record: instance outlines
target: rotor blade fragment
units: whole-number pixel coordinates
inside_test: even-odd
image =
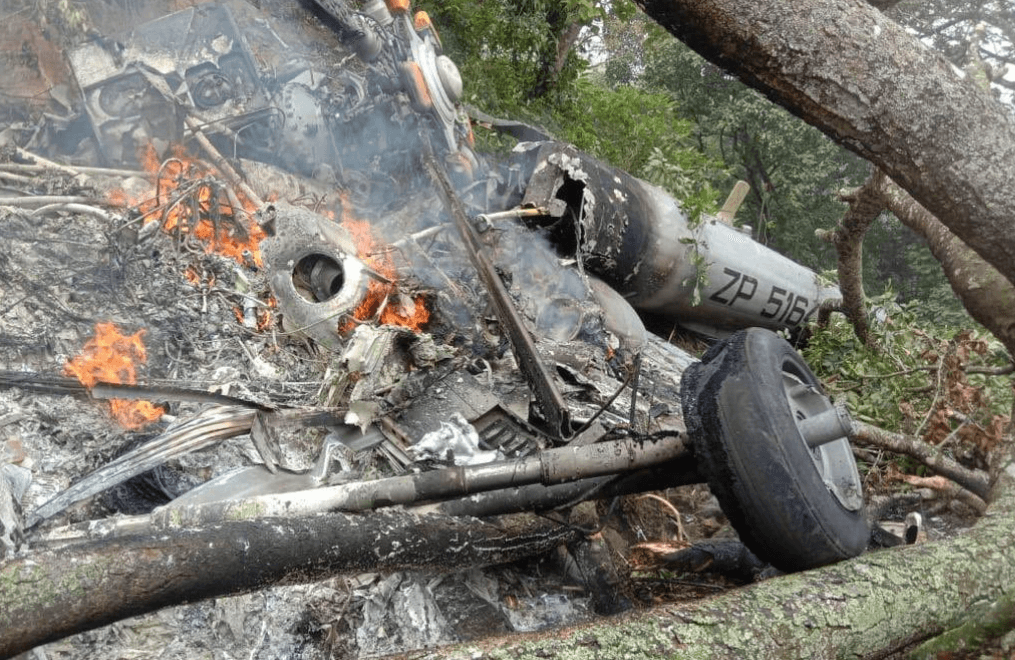
[[[160,465],[169,459],[210,446],[224,439],[249,433],[257,410],[243,406],[218,406],[207,409],[184,421],[169,427],[164,433],[103,466],[42,505],[28,517],[26,527],[30,528],[61,512],[73,504],[121,483],[128,479]]]
[[[504,328],[513,350],[517,364],[529,384],[543,414],[547,418],[554,433],[561,438],[572,438],[570,414],[567,405],[555,384],[549,370],[540,358],[534,342],[517,311],[503,282],[486,254],[443,165],[437,161],[431,149],[426,145],[424,160],[425,169],[436,186],[444,204],[458,231],[470,260],[486,289],[497,317]]]

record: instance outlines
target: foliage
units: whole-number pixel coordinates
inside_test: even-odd
[[[701,153],[691,139],[692,124],[678,117],[670,97],[631,86],[610,86],[606,77],[588,72],[588,62],[571,53],[551,92],[534,99],[528,93],[536,84],[545,61],[540,55],[551,45],[556,48],[559,34],[547,28],[545,16],[556,8],[566,10],[568,19],[594,29],[608,12],[611,25],[627,24],[635,11],[630,1],[599,4],[590,0],[568,0],[562,3],[549,0],[488,0],[479,4],[463,0],[449,0],[425,6],[440,27],[445,50],[457,63],[465,80],[466,101],[488,113],[525,121],[545,127],[548,132],[613,165],[666,189],[696,214],[714,210],[718,194],[709,182],[727,177],[715,159]],[[480,134],[481,146],[496,151],[506,146]]]
[[[870,295],[876,295],[888,282],[897,295],[899,301],[912,301],[911,309],[918,323],[924,325],[959,327],[970,323],[968,315],[955,295],[943,273],[940,263],[930,252],[924,239],[902,224],[891,213],[885,213],[873,223],[864,238],[863,278],[866,291]]]
[[[673,104],[666,96],[627,86],[610,89],[586,76],[576,84],[576,94],[565,103],[558,103],[547,122],[559,137],[611,164],[662,187],[682,201],[701,195],[714,198],[716,193],[705,185],[718,168],[718,164],[696,150],[690,139],[692,125],[675,114]]]
[[[694,122],[693,136],[702,152],[722,162],[726,171],[711,185],[727,191],[738,178],[751,184],[751,191],[737,219],[753,226],[757,238],[815,270],[834,258],[834,250],[814,236],[814,229],[832,227],[846,208],[835,197],[839,189],[860,185],[868,170],[865,163],[836,145],[822,134],[707,62],[677,40],[656,38],[647,57],[643,82],[649,89],[665,90],[675,101],[678,113]]]
[[[559,44],[572,26],[589,26],[606,11],[596,0],[486,0],[482,2],[467,0],[420,1],[420,8],[426,9],[440,28],[444,50],[458,65],[466,85],[466,101],[483,107],[486,112],[514,117],[519,109],[535,99],[545,97],[552,103],[556,94],[566,93],[587,67],[587,61],[581,58],[573,48],[569,48],[552,86],[543,89],[548,69],[556,64]]]
[[[877,349],[869,349],[856,338],[849,323],[837,315],[827,328],[815,330],[802,353],[835,400],[843,400],[856,418],[881,427],[918,436],[930,443],[947,447],[961,460],[984,468],[987,452],[999,442],[1011,412],[1013,395],[1011,378],[968,373],[970,367],[1002,368],[1010,363],[1003,346],[982,329],[960,329],[922,325],[912,306],[893,303],[895,293],[889,290],[877,299],[871,330],[876,339]]]

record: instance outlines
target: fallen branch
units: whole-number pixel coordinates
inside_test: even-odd
[[[135,177],[149,179],[155,178],[153,174],[143,171],[78,165],[72,167],[59,165],[50,161],[44,161],[50,164],[0,163],[0,172],[6,172],[27,175],[44,174],[56,171],[75,176],[80,174],[126,178]],[[32,155],[33,160],[40,158]]]
[[[88,214],[110,223],[114,222],[114,217],[108,212],[100,208],[86,204],[66,203],[59,203],[57,204],[50,204],[39,208],[32,211],[31,215],[38,216],[53,212],[59,212],[83,214]]]
[[[89,543],[53,551],[40,551],[0,567],[0,658],[8,658],[42,644],[119,620],[172,605],[226,595],[245,593],[271,585],[314,582],[340,574],[370,571],[427,570],[446,571],[509,562],[550,551],[559,544],[578,539],[579,530],[530,515],[518,515],[490,521],[434,515],[424,516],[391,510],[367,515],[341,514],[223,522],[164,534]]]
[[[983,515],[987,508],[987,504],[982,498],[952,481],[942,476],[926,477],[921,477],[913,475],[902,475],[901,479],[908,484],[917,488],[928,488],[939,492],[945,496],[957,499],[969,506],[979,515]]]
[[[80,173],[74,168],[60,164],[28,151],[20,147],[15,147],[15,152],[18,157],[36,164],[49,170],[53,170],[74,176]]]
[[[205,135],[196,121],[192,117],[188,117],[184,120],[188,128],[193,134],[195,138],[225,178],[234,186],[240,190],[258,210],[264,206],[264,202],[261,198],[240,176]],[[241,211],[242,206],[236,208]]]
[[[1015,573],[1015,509],[1014,466],[1009,464],[993,494],[991,510],[970,530],[950,539],[873,552],[827,567],[767,580],[710,598],[663,606],[538,637],[501,637],[433,651],[415,657],[464,659],[481,656],[487,660],[525,660],[550,657],[576,660],[620,657],[637,660],[665,657],[704,657],[725,660],[749,658],[830,660],[845,657],[879,658],[977,619],[985,610],[1006,625],[1012,619],[1004,609],[1011,602]]]
[[[16,197],[0,198],[0,205],[19,208],[41,206],[56,204],[88,204],[101,203],[100,200],[82,196],[27,196],[25,197]]]
[[[3,180],[19,184],[32,185],[36,184],[37,182],[34,178],[0,170],[0,180]]]
[[[883,448],[896,453],[906,455],[919,461],[939,474],[952,480],[981,499],[986,500],[989,492],[989,479],[986,473],[966,468],[941,453],[933,447],[914,438],[888,431],[866,423],[854,420],[852,424],[853,432],[850,437],[854,441]]]
[[[1001,376],[1015,373],[1015,363],[1011,363],[1002,367],[970,366],[966,366],[963,370],[968,374],[979,374],[991,376]]]

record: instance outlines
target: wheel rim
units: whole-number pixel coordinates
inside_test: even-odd
[[[862,485],[849,442],[844,433],[840,436],[813,446],[804,435],[805,431],[812,432],[803,422],[808,419],[813,420],[820,415],[835,411],[833,404],[817,387],[807,382],[792,363],[786,363],[782,371],[782,385],[794,421],[798,429],[800,438],[823,482],[840,504],[849,511],[859,511],[863,506]]]

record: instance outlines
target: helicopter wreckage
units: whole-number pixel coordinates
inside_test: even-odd
[[[235,3],[201,3],[68,50],[71,119],[32,134],[13,126],[5,132],[7,163],[60,177],[67,194],[8,195],[4,213],[13,241],[0,266],[16,288],[38,291],[38,259],[13,244],[71,214],[112,238],[65,259],[76,269],[75,294],[42,307],[10,306],[8,326],[23,329],[4,355],[3,393],[29,392],[50,402],[75,397],[123,404],[121,423],[140,428],[117,456],[104,449],[72,462],[51,424],[35,424],[25,438],[53,435],[56,445],[6,441],[0,492],[1,574],[26,578],[19,608],[0,613],[0,654],[5,657],[107,623],[179,603],[346,575],[374,574],[362,610],[356,653],[367,655],[452,641],[428,582],[407,571],[447,572],[562,552],[597,613],[629,608],[595,502],[706,481],[757,565],[797,571],[854,556],[866,549],[869,533],[845,409],[830,402],[806,364],[775,331],[800,329],[836,290],[719,217],[692,222],[667,193],[519,123],[481,120],[523,138],[510,155],[494,160],[475,151],[472,123],[461,105],[463,83],[428,16],[400,0],[369,0],[360,7],[320,0],[317,7],[342,49],[316,59],[252,7]],[[700,361],[646,330],[640,314],[660,315],[716,340]],[[508,631],[539,628],[497,598],[488,578],[469,572],[463,580]],[[428,623],[415,633],[386,619],[399,602]],[[76,358],[68,355],[103,309],[134,335],[102,322]],[[70,580],[84,591],[53,599],[51,589]],[[30,183],[9,168],[3,181],[12,190]],[[0,422],[12,429],[32,414],[16,411]],[[250,623],[242,617],[226,621],[237,636]],[[72,165],[56,165],[42,156],[71,156]],[[53,313],[74,328],[52,331]]]

